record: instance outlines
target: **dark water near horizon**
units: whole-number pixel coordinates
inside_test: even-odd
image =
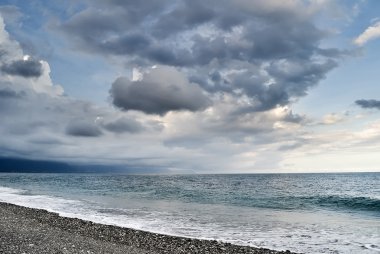
[[[306,253],[380,253],[380,173],[318,174],[273,174],[229,175],[126,175],[104,174],[10,174],[0,173],[0,200],[26,206],[46,209],[67,216],[140,229],[159,233],[208,239],[216,239],[238,244],[272,248],[282,250],[288,249]]]

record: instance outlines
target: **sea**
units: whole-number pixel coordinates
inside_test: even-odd
[[[191,175],[138,175],[116,174],[36,174],[0,173],[0,202],[7,202],[28,207],[45,209],[67,217],[73,217],[100,223],[126,227],[164,234],[229,242],[234,244],[268,248],[278,250],[288,250],[304,253],[380,253],[380,173],[298,174],[251,174]]]

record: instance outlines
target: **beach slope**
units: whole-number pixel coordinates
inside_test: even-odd
[[[37,253],[111,253],[135,254],[156,253],[171,253],[175,254],[186,253],[213,253],[217,254],[228,253],[234,254],[243,253],[265,254],[292,253],[288,251],[284,252],[235,245],[213,241],[193,239],[157,234],[126,228],[99,224],[73,218],[62,217],[57,214],[43,210],[28,208],[0,202],[0,253],[26,253],[30,254]]]

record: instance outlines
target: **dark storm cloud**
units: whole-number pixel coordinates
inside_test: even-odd
[[[203,95],[202,91],[197,85],[188,83],[175,69],[167,67],[158,67],[145,76],[143,80],[139,81],[130,81],[129,79],[121,77],[116,80],[112,85],[110,92],[113,104],[118,107],[124,110],[138,110],[150,114],[156,114],[163,115],[170,111],[176,111],[183,110],[196,111],[204,109],[210,105],[210,102],[207,97]]]
[[[25,92],[17,92],[12,90],[8,88],[3,88],[5,89],[0,89],[0,98],[3,99],[14,99],[21,98],[25,96]]]
[[[265,110],[273,108],[277,106],[283,106],[289,104],[292,99],[304,96],[306,95],[309,88],[315,86],[318,82],[326,77],[326,73],[336,67],[337,63],[332,60],[327,60],[326,62],[322,63],[305,62],[305,61],[290,62],[284,66],[280,66],[273,64],[265,70],[273,77],[275,83],[268,85],[259,84],[251,85],[246,83],[238,86],[243,88],[247,94],[255,98],[258,103],[257,110]]]
[[[248,96],[251,106],[244,109],[255,111],[264,111],[288,104],[307,94],[309,88],[318,84],[328,72],[337,66],[338,59],[350,53],[333,48],[321,48],[321,41],[328,36],[327,32],[316,27],[307,2],[286,3],[267,1],[229,1],[225,0],[217,1],[184,0],[178,1],[148,1],[143,4],[126,1],[98,1],[87,8],[79,12],[62,24],[63,31],[78,48],[105,55],[115,55],[127,59],[128,63],[144,67],[159,64],[179,68],[186,73],[191,81],[196,83],[209,93],[228,93],[237,96]],[[111,94],[115,105],[126,110],[135,109],[150,113],[164,114],[171,110],[187,109],[193,111],[204,108],[204,102],[198,106],[181,98],[166,98],[162,93],[174,94],[167,86],[156,86],[143,82],[138,87],[135,83],[121,85],[119,80],[112,85]],[[151,93],[151,89],[142,88],[157,88],[156,95]],[[123,90],[121,94],[117,94],[116,90]]]
[[[168,1],[164,1],[148,0],[143,2],[131,1],[106,1],[101,0],[97,1],[90,1],[92,6],[74,15],[66,22],[62,26],[63,31],[71,36],[72,40],[80,45],[84,46],[85,49],[100,52],[118,54],[129,54],[134,53],[132,49],[140,50],[140,48],[128,44],[137,42],[141,45],[141,40],[145,41],[150,40],[140,35],[138,39],[133,39],[129,33],[138,34],[144,31],[142,26],[144,21],[154,17],[155,13],[163,11]],[[117,46],[114,52],[109,47],[108,41]],[[133,48],[126,51],[120,50],[120,48],[129,48]]]
[[[144,52],[141,56],[150,62],[157,63],[170,66],[179,66],[179,67],[192,65],[194,62],[194,58],[189,50],[185,49],[180,49],[174,50],[169,46],[165,46],[155,44]]]
[[[148,48],[151,43],[150,39],[147,37],[141,34],[135,33],[137,34],[129,34],[117,39],[113,40],[106,41],[100,44],[99,43],[99,48],[101,48],[104,50],[118,54],[127,54],[138,53],[144,50],[148,49]]]
[[[66,144],[59,139],[51,137],[36,137],[38,138],[33,138],[27,141],[32,144],[43,145],[50,145],[54,146],[57,145],[61,145]]]
[[[130,119],[123,117],[107,123],[103,124],[104,128],[109,131],[116,133],[126,133],[124,132],[133,133],[137,133],[142,131],[145,129],[142,124],[133,119]]]
[[[380,101],[378,100],[373,100],[375,99],[368,100],[363,99],[355,101],[356,104],[361,107],[364,108],[368,109],[369,108],[375,108],[380,110]]]
[[[71,136],[86,137],[97,137],[102,135],[102,132],[100,128],[94,123],[88,121],[84,121],[78,120],[77,121],[73,121],[68,124],[66,128],[66,134]]]
[[[244,5],[230,1],[213,1],[209,4],[202,1],[192,1],[184,0],[173,3],[162,1],[160,6],[155,9],[148,8],[150,2],[154,5],[161,1],[151,1],[143,5],[132,6],[128,3],[123,4],[114,2],[98,1],[105,9],[101,11],[94,8],[89,8],[75,15],[67,22],[63,24],[63,29],[82,44],[87,49],[92,48],[100,53],[110,53],[123,55],[139,53],[141,47],[134,47],[134,42],[130,43],[126,38],[126,32],[133,34],[141,30],[156,43],[148,44],[166,45],[164,38],[173,37],[180,33],[189,32],[204,24],[208,24],[223,30],[242,24],[242,39],[247,43],[239,44],[227,40],[223,32],[214,34],[212,39],[200,36],[196,36],[190,39],[193,43],[190,52],[193,57],[192,61],[186,61],[188,65],[205,65],[215,58],[220,60],[224,59],[228,60],[235,59],[250,61],[259,58],[268,59],[290,57],[308,57],[319,50],[318,43],[326,34],[314,26],[309,20],[300,18],[296,9],[291,12],[287,9],[261,13],[259,9],[255,11],[253,2],[251,10],[246,10]],[[182,57],[185,49],[177,45],[169,48],[173,56]],[[156,63],[177,65],[176,61],[168,61],[166,57],[151,57]],[[102,43],[107,43],[112,38],[112,44],[118,47],[107,47]],[[149,39],[144,39],[143,45],[147,48]],[[141,57],[148,57],[151,55],[142,53]],[[152,47],[148,51],[157,53]],[[129,48],[125,51],[119,48]]]
[[[42,66],[41,62],[33,59],[30,59],[26,60],[18,60],[11,62],[12,63],[2,65],[1,68],[2,72],[6,73],[7,74],[17,76],[21,76],[26,78],[30,78],[32,77],[36,78],[41,76],[43,72]]]
[[[277,83],[286,86],[289,91],[291,91],[297,95],[304,95],[302,89],[303,86],[309,87],[315,84],[320,80],[324,78],[326,73],[337,66],[336,62],[330,59],[322,63],[318,62],[294,61],[284,61],[277,63],[273,63],[266,69],[271,76],[276,78]]]
[[[171,11],[162,15],[161,17],[153,27],[153,34],[159,37],[163,38],[182,31],[194,28],[196,26],[210,21],[214,18],[216,14],[211,5],[207,6],[202,1],[194,0],[192,1],[188,0],[183,1],[177,1],[175,8]]]
[[[246,31],[245,39],[253,41],[251,52],[251,57],[255,58],[270,59],[300,59],[298,58],[307,59],[314,54],[318,48],[318,43],[325,35],[322,31],[317,28],[313,24],[308,21],[301,21],[297,19],[291,19],[287,20],[275,21],[276,22],[269,21],[262,27],[258,27],[257,24],[251,24]]]

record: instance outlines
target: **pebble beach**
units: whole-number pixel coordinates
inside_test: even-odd
[[[6,203],[0,203],[0,253],[26,253],[30,254],[45,253],[126,253],[130,254],[171,253],[175,254],[184,253],[210,253],[223,254],[232,253],[236,254],[240,253],[273,254],[285,253],[290,254],[290,251],[277,251],[236,245],[215,241],[186,238],[164,235],[109,225],[100,224],[74,218],[61,217],[56,213],[49,212],[45,210],[29,208]]]

